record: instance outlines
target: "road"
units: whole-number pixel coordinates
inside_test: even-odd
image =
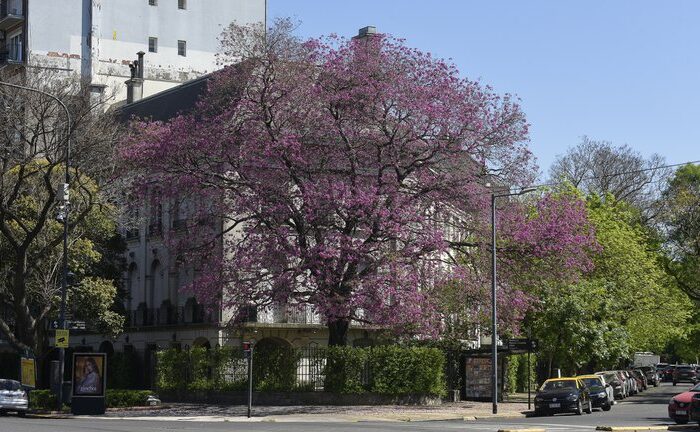
[[[551,431],[577,431],[594,430],[596,426],[643,426],[672,424],[667,416],[667,403],[673,395],[685,390],[688,386],[682,385],[675,387],[664,382],[659,388],[653,388],[642,394],[627,399],[614,406],[610,412],[594,411],[593,414],[580,416],[563,414],[549,417],[540,417],[509,419],[501,418],[471,421],[395,422],[301,422],[287,423],[257,422],[253,423],[238,422],[166,421],[89,418],[59,419],[41,419],[6,417],[0,419],[0,432],[81,432],[85,431],[112,432],[140,431],[147,432],[174,431],[192,432],[209,431],[249,431],[253,432],[304,431],[318,432],[332,430],[336,432],[356,431],[371,432],[416,431],[440,431],[451,430],[492,432],[504,427],[539,427]]]

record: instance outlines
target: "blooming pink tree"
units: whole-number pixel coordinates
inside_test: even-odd
[[[382,34],[351,40],[334,37],[299,42],[291,36],[289,23],[281,20],[266,35],[262,28],[232,25],[224,35],[224,58],[238,59],[211,78],[209,89],[193,113],[179,116],[167,123],[137,122],[121,151],[125,161],[142,183],[159,183],[163,196],[198,197],[201,211],[220,218],[224,230],[205,230],[189,236],[184,258],[196,261],[201,269],[193,287],[199,298],[214,299],[236,309],[280,303],[292,306],[310,304],[325,319],[329,329],[329,344],[346,344],[348,327],[353,320],[380,324],[411,333],[435,332],[435,305],[430,297],[431,287],[448,277],[454,267],[444,264],[451,246],[469,246],[464,237],[481,229],[490,200],[484,183],[522,184],[531,180],[534,171],[526,144],[528,124],[517,103],[509,96],[500,96],[478,83],[461,78],[455,67]],[[464,234],[459,242],[451,232]]]

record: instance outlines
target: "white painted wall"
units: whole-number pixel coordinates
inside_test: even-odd
[[[124,81],[130,77],[129,63],[135,59],[138,51],[146,51],[144,97],[164,90],[217,69],[215,54],[219,48],[218,38],[225,27],[233,21],[241,23],[261,22],[265,20],[266,0],[187,0],[187,9],[179,10],[177,0],[158,0],[157,6],[150,6],[147,0],[31,0],[27,11],[30,60],[31,64],[68,69],[89,78],[93,84],[105,84],[118,92],[117,100],[124,99],[126,91]],[[158,37],[158,53],[148,53],[148,37]],[[187,42],[186,56],[179,56],[177,50],[178,39]]]

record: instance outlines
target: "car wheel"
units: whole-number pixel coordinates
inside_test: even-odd
[[[2,410],[0,410],[0,416],[6,416],[7,414],[7,412]]]
[[[579,400],[577,405],[576,412],[575,410],[576,415],[582,415],[583,413],[583,409],[581,401]]]
[[[677,384],[678,383],[674,381],[672,384],[674,385],[672,386],[676,386]]]
[[[688,419],[686,418],[677,418],[675,419],[674,419],[677,424],[686,424],[688,423]]]
[[[18,416],[24,418],[26,416],[26,412],[24,411],[18,411]]]
[[[593,411],[592,403],[589,399],[588,404],[588,406],[586,410],[585,409],[586,414],[591,414]]]
[[[612,406],[610,404],[602,406],[602,410],[605,411],[610,411]]]

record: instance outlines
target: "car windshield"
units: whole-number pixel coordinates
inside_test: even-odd
[[[582,378],[581,380],[584,382],[587,387],[600,386],[602,386],[600,379],[596,378]]]
[[[0,380],[0,390],[4,390],[15,391],[20,389],[21,387],[19,382],[12,380]]]
[[[700,383],[697,384],[690,389],[690,391],[695,392],[700,392]]]
[[[570,389],[568,390],[576,389],[576,382],[572,380],[560,380],[556,381],[548,381],[544,383],[540,390],[546,391],[551,390],[555,390]]]
[[[689,370],[693,368],[690,366],[680,366],[678,367],[677,368],[677,369],[682,370]]]
[[[610,382],[618,380],[617,379],[617,377],[613,374],[605,374],[604,377],[606,381],[606,382]]]

